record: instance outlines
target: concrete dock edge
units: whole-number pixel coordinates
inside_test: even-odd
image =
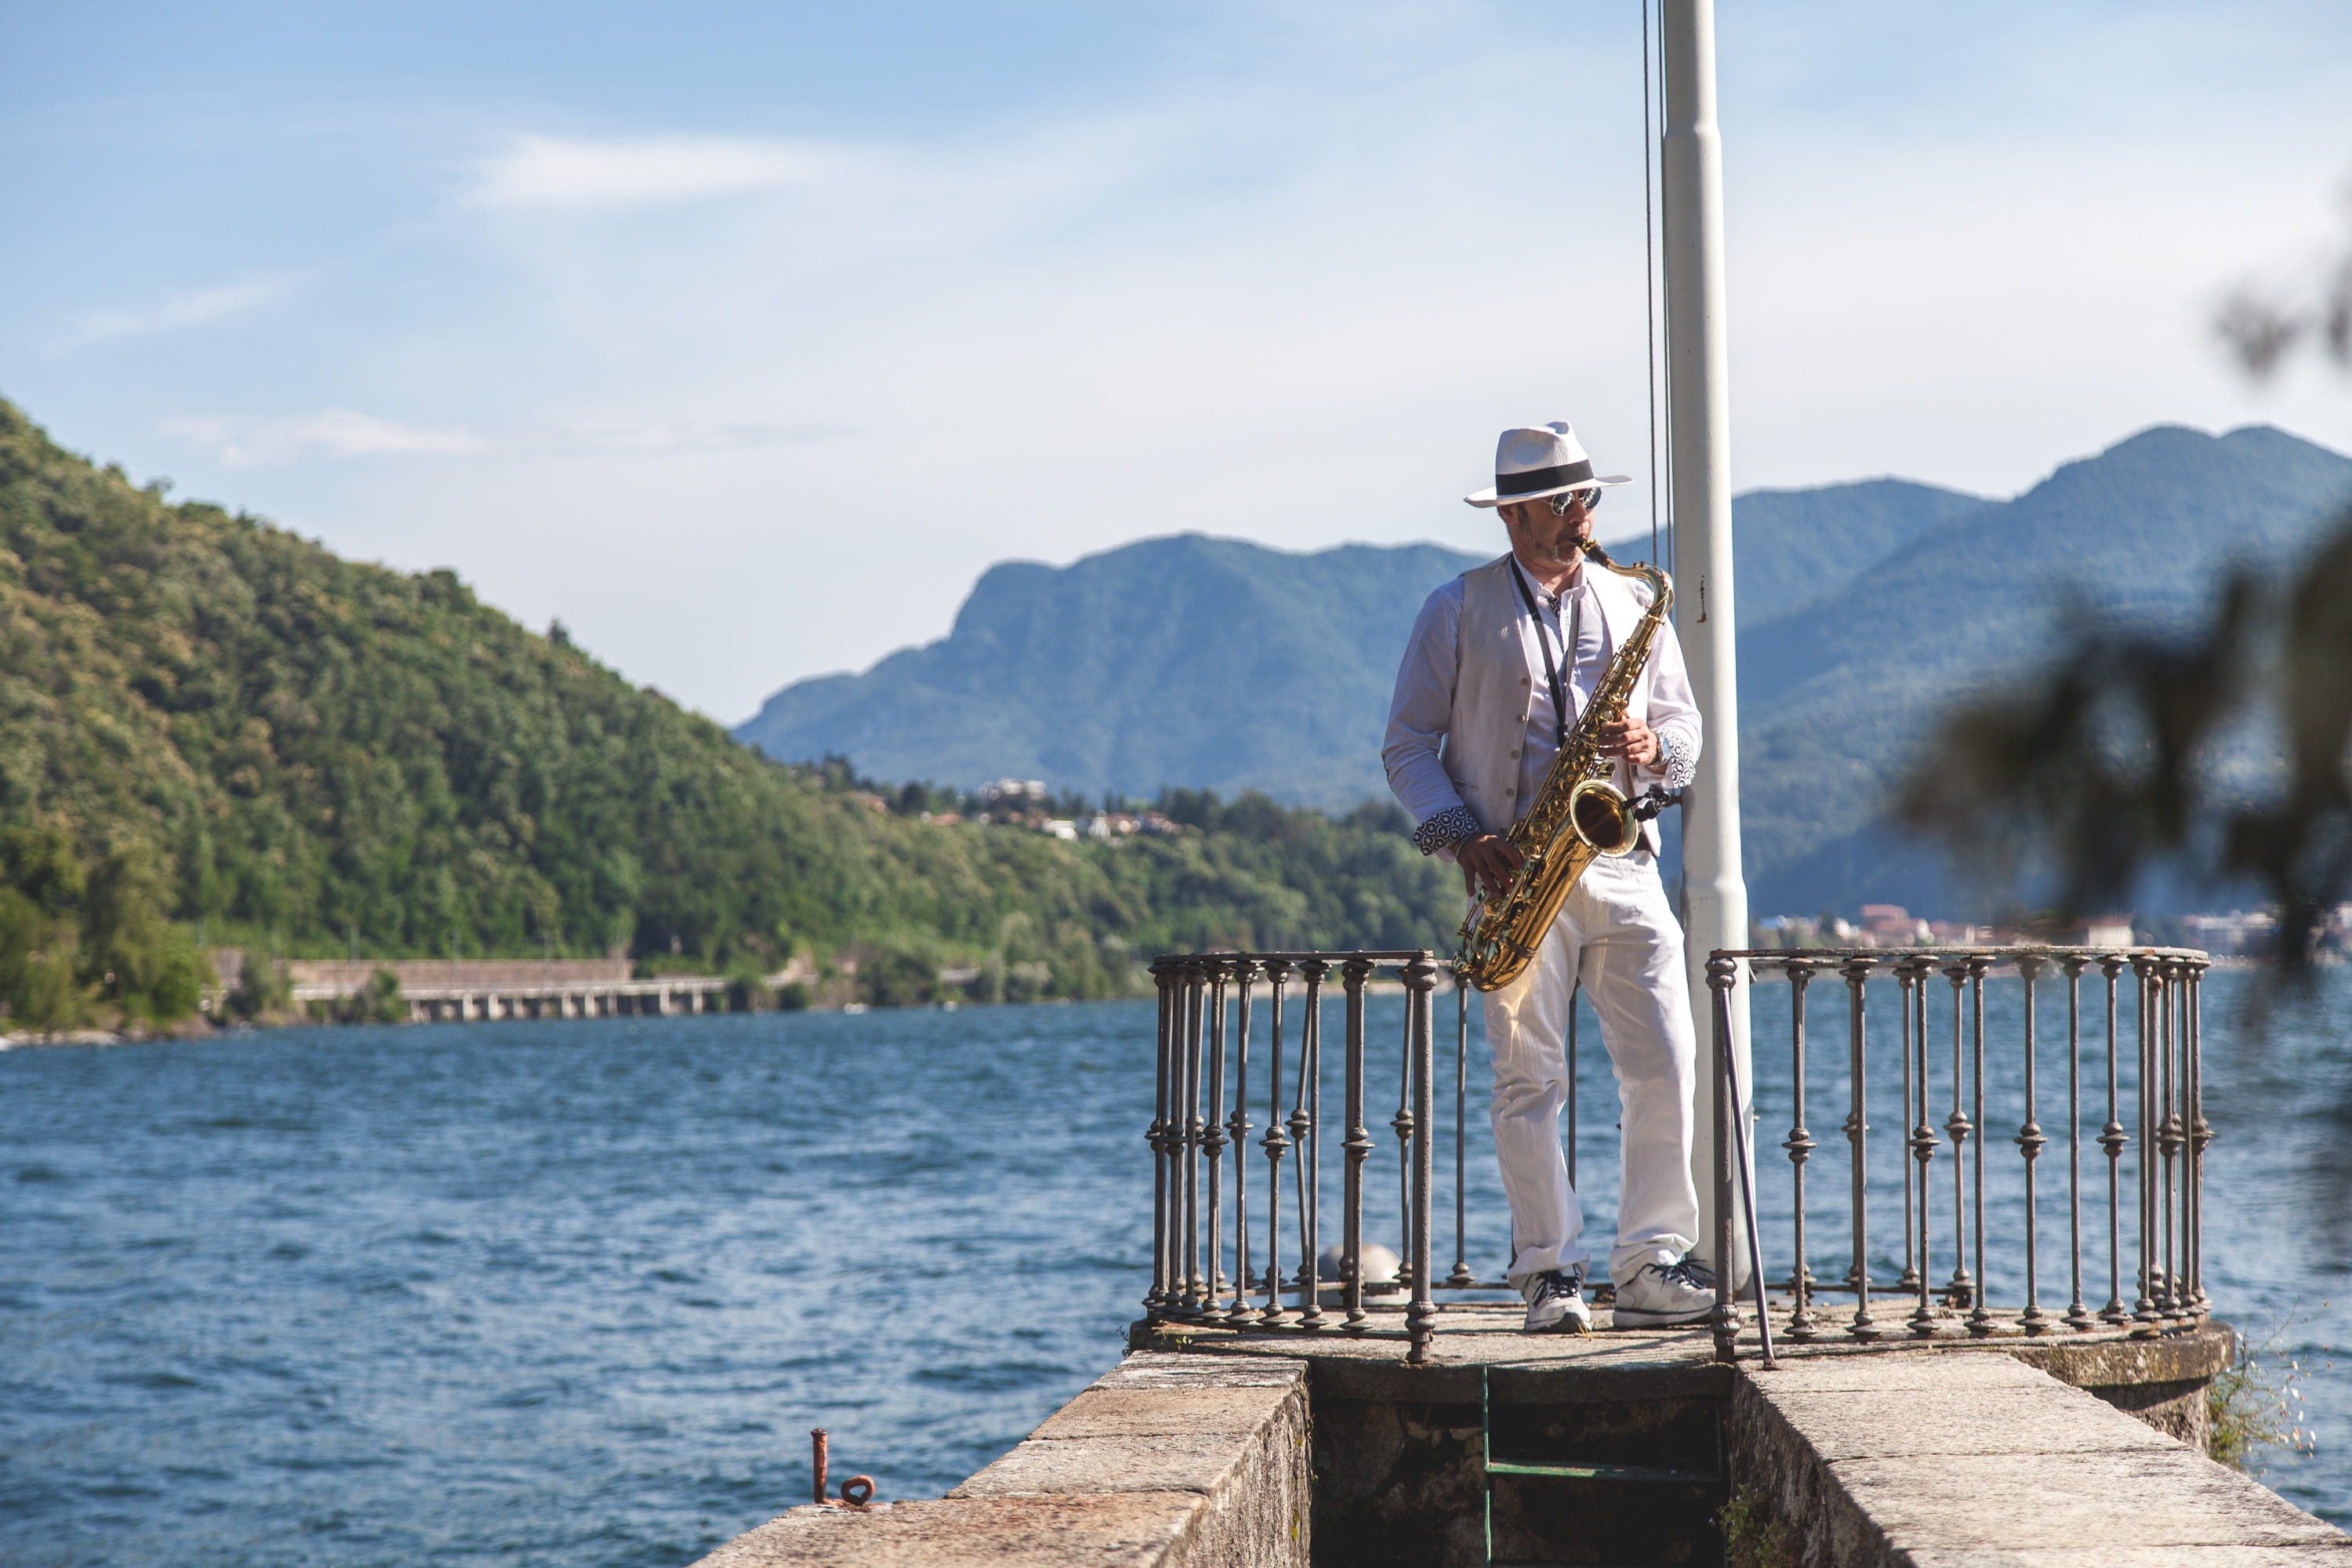
[[[1790,1360],[1776,1370],[1740,1369],[1726,1426],[1739,1489],[1789,1568],[2083,1568],[2165,1563],[2191,1568],[2281,1568],[2322,1562],[2352,1567],[2352,1538],[2144,1422],[2010,1356],[1930,1354]]]
[[[1030,1568],[1306,1568],[1309,1542],[1310,1442],[1306,1366],[1265,1359],[1136,1352],[1076,1396],[1028,1437],[940,1500],[881,1504],[863,1509],[796,1507],[702,1558],[695,1568],[769,1568],[775,1564],[948,1568],[983,1563]]]

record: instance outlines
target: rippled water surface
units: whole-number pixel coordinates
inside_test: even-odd
[[[21,1564],[680,1564],[803,1496],[808,1426],[832,1429],[839,1466],[874,1474],[885,1497],[934,1496],[977,1468],[1114,1361],[1148,1280],[1151,1008],[1109,1004],[926,1013],[615,1020],[257,1032],[182,1045],[15,1050],[0,1056],[0,1556]],[[2209,1115],[2215,1123],[2208,1272],[2223,1313],[2259,1330],[2272,1322],[2313,1367],[2316,1456],[2275,1463],[2269,1479],[2300,1503],[2352,1523],[2352,1379],[2324,1368],[2348,1330],[2341,1287],[2352,1251],[2352,1052],[2344,1040],[2352,989],[2336,971],[2321,1011],[2281,1019],[2257,1045],[2226,1027],[2237,975],[2209,985]],[[1606,1060],[1585,1036],[1581,1159],[1604,1230],[1614,1152]],[[1473,1040],[1468,1253],[1482,1274],[1499,1267],[1505,1225],[1479,1118]],[[1394,1107],[1396,1002],[1375,999],[1374,1125]],[[1369,1233],[1394,1241],[1393,1177],[1373,1183]],[[1757,1005],[1760,1039],[1786,1006],[1766,987]],[[1762,1115],[1785,1115],[1765,1057]]]

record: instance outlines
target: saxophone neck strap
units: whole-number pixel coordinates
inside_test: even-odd
[[[1548,686],[1554,703],[1556,745],[1565,748],[1569,731],[1567,694],[1561,669],[1554,658],[1550,637],[1527,576],[1514,555],[1510,562],[1513,578],[1522,602],[1534,625],[1543,659]],[[1562,658],[1572,659],[1575,656],[1574,640],[1563,636]]]

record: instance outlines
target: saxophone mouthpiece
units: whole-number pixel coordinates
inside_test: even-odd
[[[1615,569],[1616,563],[1597,541],[1589,541],[1582,542],[1581,547],[1587,557],[1605,567]]]

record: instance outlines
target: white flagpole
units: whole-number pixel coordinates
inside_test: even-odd
[[[1710,951],[1748,947],[1748,917],[1740,845],[1738,747],[1720,135],[1717,123],[1712,0],[1663,0],[1662,57],[1665,111],[1662,153],[1662,199],[1672,512],[1677,597],[1675,623],[1706,731],[1701,761],[1683,810],[1684,895],[1688,981],[1700,1051],[1693,1163],[1703,1214],[1696,1254],[1742,1282],[1747,1249],[1741,1234],[1731,1259],[1715,1259],[1715,1204],[1711,1000],[1704,972]],[[1734,992],[1730,1020],[1739,1083],[1750,1085],[1746,984]]]

